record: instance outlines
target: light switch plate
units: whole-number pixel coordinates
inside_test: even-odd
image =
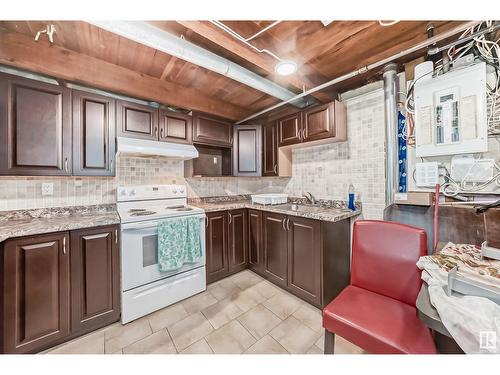
[[[45,196],[50,195],[48,196],[53,195],[53,183],[42,183],[42,195]]]

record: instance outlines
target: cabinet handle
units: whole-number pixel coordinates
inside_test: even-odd
[[[285,217],[282,221],[282,225],[284,230],[286,230],[286,226],[285,225],[286,218]]]
[[[306,138],[306,131],[304,128],[302,131],[302,140],[305,140]]]
[[[163,136],[163,128],[160,128],[160,137],[162,140]]]
[[[277,164],[275,164],[273,170],[276,175],[277,173]]]
[[[229,217],[229,223],[227,224],[231,224],[232,220],[232,216],[231,213],[228,213]]]
[[[207,228],[209,223],[208,221],[208,217],[206,215],[205,220],[205,224]]]
[[[118,244],[118,236],[117,229],[115,229],[115,244]]]
[[[68,159],[66,156],[64,163],[64,170],[67,174],[68,170]]]
[[[63,254],[66,255],[66,237],[63,237]]]
[[[110,171],[113,171],[113,162],[114,162],[112,158],[110,161]]]
[[[154,128],[155,134],[155,136],[158,136],[158,128],[156,127]]]
[[[290,221],[288,217],[287,220],[287,230],[290,230],[290,225],[289,227]]]

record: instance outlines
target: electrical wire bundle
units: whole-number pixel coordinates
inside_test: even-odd
[[[495,41],[488,40],[486,34],[476,37],[461,47],[450,47],[446,53],[447,58],[451,64],[458,59],[472,52],[476,58],[485,62],[489,65],[495,67],[495,76],[487,81],[487,98],[488,116],[487,120],[488,128],[488,135],[493,136],[500,136],[500,38]],[[414,81],[410,81],[408,85],[405,107],[407,114],[407,128],[403,135],[406,139],[409,146],[415,146],[414,129],[414,116],[415,110],[413,96],[415,83],[421,78],[429,74],[438,75],[443,68],[443,59],[436,61],[434,71],[420,77]],[[492,26],[492,21],[487,21],[481,23],[474,27],[469,28],[462,33],[458,39],[459,40],[477,32],[484,28],[488,28]]]
[[[446,173],[442,176],[448,181],[441,185],[441,190],[445,196],[454,197],[461,193],[474,193],[479,191],[483,189],[493,182],[495,182],[495,185],[500,188],[500,167],[497,163],[493,163],[494,167],[496,168],[496,172],[493,177],[486,181],[480,184],[467,182],[467,178],[475,164],[473,164],[469,170],[462,179],[461,181],[457,181],[451,177],[448,171],[445,166]]]

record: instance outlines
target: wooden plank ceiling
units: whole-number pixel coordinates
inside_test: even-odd
[[[297,93],[391,55],[426,39],[426,28],[429,21],[402,21],[392,26],[382,28],[377,21],[335,21],[325,27],[320,21],[284,21],[271,28],[251,41],[257,48],[270,50],[281,58],[294,60],[298,65],[298,72],[288,77],[280,77],[273,71],[277,60],[266,54],[255,51],[208,21],[153,21],[154,25],[233,61]],[[0,63],[26,68],[69,80],[70,70],[65,66],[65,77],[57,76],[58,66],[43,69],[43,61],[24,61],[37,58],[37,54],[17,56],[17,60],[8,56],[15,51],[16,35],[28,46],[27,36],[32,38],[48,24],[53,23],[56,29],[54,46],[49,46],[45,36],[32,48],[46,49],[45,57],[52,52],[75,54],[74,58],[86,56],[99,68],[99,62],[103,62],[105,71],[110,72],[111,64],[125,69],[126,74],[136,73],[148,79],[148,84],[168,87],[167,93],[186,90],[176,101],[168,96],[163,98],[160,91],[153,97],[146,92],[127,89],[127,84],[120,86],[119,92],[191,109],[201,110],[236,120],[277,103],[277,99],[221,75],[103,30],[82,21],[0,21],[0,30],[6,37],[0,37]],[[271,21],[224,21],[225,24],[244,37],[249,37],[269,25]],[[461,23],[452,21],[433,21],[436,35]],[[335,97],[337,88],[333,87],[315,95],[316,101],[325,102]],[[373,75],[349,82],[350,88],[362,84]],[[114,85],[95,80],[91,83],[106,89],[114,88]],[[200,99],[194,98],[192,93],[200,92]],[[86,80],[85,76],[79,75],[79,81]]]

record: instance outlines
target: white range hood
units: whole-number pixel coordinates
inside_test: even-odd
[[[151,156],[161,156],[183,160],[187,160],[197,158],[199,155],[197,150],[193,145],[181,144],[169,142],[164,142],[131,138],[123,137],[117,137],[117,155],[123,154],[128,155]]]

